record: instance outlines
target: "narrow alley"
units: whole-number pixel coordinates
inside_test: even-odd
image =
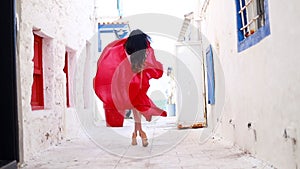
[[[91,169],[275,169],[270,165],[252,156],[248,153],[239,149],[238,147],[224,140],[214,136],[201,140],[201,135],[205,129],[189,129],[177,130],[173,119],[168,117],[168,120],[158,120],[154,126],[145,125],[147,131],[150,137],[150,143],[148,147],[142,147],[140,140],[137,146],[131,146],[129,137],[122,139],[132,131],[132,125],[130,120],[125,120],[123,128],[108,129],[104,126],[99,126],[98,130],[104,129],[101,131],[122,133],[124,136],[120,135],[113,138],[103,138],[100,145],[91,140],[84,131],[80,131],[77,138],[66,140],[56,146],[39,153],[20,168],[25,169],[82,169],[86,168]],[[152,137],[155,135],[164,133],[164,131],[171,131],[171,134],[164,138]],[[101,136],[104,137],[114,135],[109,133],[102,133]]]
[[[0,169],[165,169],[300,169],[300,73],[299,68],[300,22],[299,0],[291,0],[287,2],[267,0],[184,0],[56,0],[52,1],[32,0],[3,0],[0,6],[2,12],[0,16],[2,44],[0,68],[2,73],[0,127]]]

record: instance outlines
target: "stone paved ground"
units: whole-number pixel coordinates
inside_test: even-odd
[[[264,162],[249,155],[241,151],[236,147],[219,138],[214,138],[210,137],[203,142],[203,131],[207,129],[195,129],[179,130],[175,127],[173,122],[160,122],[158,121],[154,124],[143,124],[148,134],[149,142],[149,147],[142,147],[140,139],[137,146],[130,145],[130,134],[132,130],[132,123],[126,120],[122,128],[109,129],[102,125],[98,125],[96,129],[91,129],[81,133],[78,138],[70,139],[63,142],[57,146],[46,150],[29,161],[22,165],[21,169],[274,169]]]

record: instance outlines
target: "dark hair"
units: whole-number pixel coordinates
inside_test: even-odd
[[[124,45],[126,51],[130,56],[131,67],[132,71],[136,73],[140,72],[143,68],[146,57],[146,49],[147,49],[150,38],[149,36],[140,30],[138,29],[132,31],[127,39],[126,43]]]

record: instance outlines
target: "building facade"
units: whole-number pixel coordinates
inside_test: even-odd
[[[17,62],[19,110],[19,137],[20,161],[26,161],[36,154],[41,152],[49,147],[58,145],[62,140],[77,136],[80,125],[76,113],[91,111],[94,109],[94,95],[92,87],[92,78],[96,68],[97,52],[97,22],[95,14],[95,0],[81,1],[77,0],[55,1],[21,0],[16,2],[17,28]]]
[[[262,0],[252,1],[238,0],[226,1],[206,0],[197,13],[201,21],[200,24],[204,50],[211,44],[214,56],[213,61],[220,64],[215,64],[215,104],[208,106],[208,116],[212,116],[212,120],[221,122],[217,129],[217,134],[221,136],[242,148],[246,153],[250,153],[272,164],[278,168],[294,169],[299,168],[300,162],[300,150],[298,142],[300,134],[300,117],[299,113],[300,91],[299,81],[300,75],[298,68],[300,61],[298,57],[298,50],[300,33],[299,32],[300,24],[294,21],[300,16],[300,12],[296,10],[300,2],[295,0],[284,3],[277,1]]]

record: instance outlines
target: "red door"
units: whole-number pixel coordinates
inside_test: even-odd
[[[36,35],[34,35],[34,58],[33,56],[34,67],[33,80],[32,91],[31,102],[32,110],[44,109],[44,101],[43,82],[43,72],[42,53],[42,37],[40,37]]]
[[[68,61],[69,63],[68,58],[68,52],[66,52],[65,55],[65,65],[63,71],[65,72],[66,76],[66,95],[67,101],[66,99],[67,103],[67,107],[70,107],[69,94],[69,81],[68,83],[69,79],[69,75],[68,77],[69,72],[68,67]]]

